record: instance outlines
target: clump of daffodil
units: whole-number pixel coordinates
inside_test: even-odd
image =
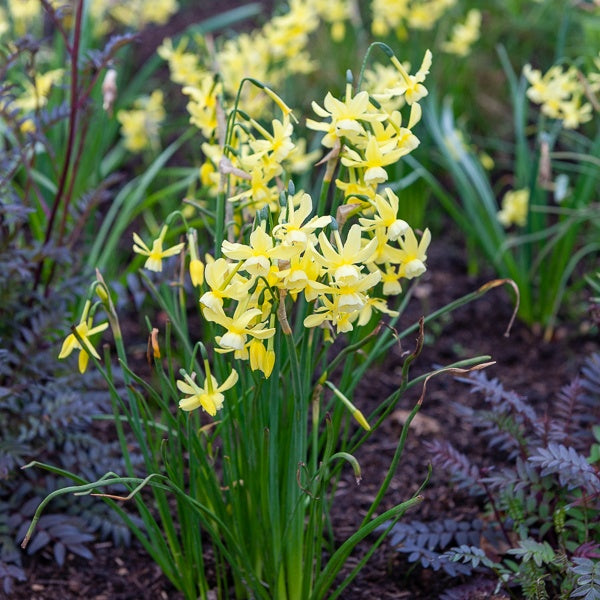
[[[469,53],[473,44],[479,39],[481,23],[481,12],[476,9],[472,9],[467,14],[465,22],[456,24],[453,28],[450,39],[442,44],[442,50],[448,53],[463,57]]]
[[[137,153],[149,148],[156,149],[159,144],[159,128],[166,115],[163,105],[163,91],[155,90],[151,95],[139,98],[134,103],[134,108],[130,110],[120,110],[117,114],[117,118],[121,125],[121,133],[124,139],[124,145],[129,151]]]
[[[73,333],[69,334],[63,343],[58,358],[63,359],[69,356],[76,349],[80,350],[78,362],[79,370],[82,374],[86,371],[90,354],[99,360],[100,357],[89,339],[90,337],[107,329],[108,321],[93,327],[93,317],[89,315],[91,305],[91,301],[87,300],[85,304],[79,324],[74,327],[77,334]],[[81,339],[80,341],[77,336]]]
[[[509,227],[513,224],[522,227],[526,224],[527,220],[529,201],[529,189],[519,189],[507,191],[502,200],[502,208],[497,214],[498,219],[503,226]]]
[[[343,40],[346,30],[346,22],[352,20],[354,14],[353,9],[352,0],[312,0],[311,4],[315,9],[320,18],[331,25],[331,36],[333,40],[338,42]]]
[[[224,400],[223,392],[232,388],[238,380],[238,375],[237,371],[233,370],[223,383],[219,385],[216,379],[210,371],[210,367],[208,361],[204,359],[204,365],[206,376],[202,387],[197,384],[194,378],[182,369],[180,372],[184,380],[177,380],[177,388],[186,396],[179,401],[179,408],[185,411],[192,411],[200,407],[211,416],[214,417],[218,411],[222,408]]]
[[[144,267],[152,271],[158,272],[162,272],[162,262],[165,258],[179,254],[185,245],[184,243],[179,243],[169,248],[163,250],[163,242],[168,230],[168,226],[164,225],[161,230],[159,236],[153,241],[151,249],[147,246],[137,233],[133,232],[133,237],[134,243],[133,248],[134,252],[142,255],[147,256]]]
[[[212,108],[217,92],[226,112],[230,108],[243,79],[251,74],[253,79],[260,81],[269,81],[272,86],[279,87],[287,76],[312,72],[316,67],[308,52],[310,34],[319,27],[319,12],[313,0],[294,0],[287,8],[287,12],[278,14],[266,22],[263,27],[227,40],[216,49],[199,38],[193,38],[202,47],[200,52],[187,51],[190,40],[183,38],[174,49],[171,40],[166,40],[158,50],[160,56],[168,61],[172,80],[184,87],[184,92],[191,98],[188,107],[192,124],[200,127],[207,140],[211,137],[210,129],[216,127]],[[240,99],[245,111],[260,121],[267,117],[270,106],[269,90],[246,84],[240,91]],[[339,24],[346,14],[342,7],[342,13],[338,8],[332,20]],[[214,69],[214,64],[219,66],[218,81]],[[347,0],[336,0],[341,6]],[[341,25],[334,25],[338,33]]]
[[[559,65],[552,66],[544,75],[540,70],[533,69],[530,65],[525,65],[523,73],[531,85],[527,91],[527,97],[533,102],[541,105],[541,112],[551,118],[562,120],[565,129],[576,129],[582,124],[591,120],[593,109],[591,102],[585,101],[586,88],[582,82],[583,75],[573,66],[567,68]],[[597,91],[598,87],[594,85],[593,77],[590,83],[588,83],[590,91]]]

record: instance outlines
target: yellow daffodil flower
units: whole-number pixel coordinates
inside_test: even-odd
[[[520,189],[518,190],[509,190],[504,196],[502,202],[502,208],[497,214],[498,219],[503,226],[508,227],[513,224],[522,227],[526,224],[527,220],[529,200],[529,189]]]
[[[284,117],[283,122],[276,119],[272,120],[273,134],[270,133],[258,123],[252,119],[253,126],[263,135],[264,139],[251,140],[249,144],[252,150],[259,155],[270,153],[275,161],[279,163],[283,162],[291,153],[295,146],[291,139],[293,131],[293,127],[288,117]]]
[[[19,109],[24,113],[33,112],[45,106],[52,87],[64,78],[64,69],[56,69],[43,73],[36,73],[33,82],[27,81],[24,82],[25,91],[19,97],[12,102],[12,106]]]
[[[391,59],[392,63],[400,73],[401,78],[398,84],[395,88],[386,90],[387,93],[393,95],[403,95],[408,105],[412,105],[428,95],[428,91],[423,84],[431,66],[432,60],[432,53],[428,49],[425,53],[422,63],[418,71],[413,75],[409,75],[405,68],[394,55]]]
[[[164,60],[168,62],[171,80],[181,85],[199,86],[201,82],[205,80],[207,74],[199,65],[198,55],[194,53],[186,51],[187,40],[183,38],[174,49],[171,38],[166,38],[157,50],[157,54]]]
[[[450,40],[442,44],[442,50],[448,53],[461,57],[467,56],[473,44],[479,39],[481,23],[481,12],[476,9],[471,9],[468,13],[464,23],[458,23],[453,27]]]
[[[147,148],[156,148],[159,143],[159,128],[166,115],[163,105],[163,91],[155,90],[151,95],[138,98],[134,103],[134,108],[130,110],[120,110],[116,116],[121,125],[121,133],[124,139],[123,144],[130,152],[140,152]]]
[[[375,286],[381,279],[381,272],[378,270],[372,272],[353,281],[337,285],[333,285],[328,288],[328,292],[336,297],[336,306],[338,311],[343,312],[352,312],[362,310],[367,302],[368,298],[365,292]]]
[[[79,324],[74,328],[84,344],[83,348],[79,341],[73,333],[67,336],[63,343],[58,358],[63,359],[69,356],[76,349],[80,350],[78,363],[80,374],[86,372],[90,354],[99,360],[100,357],[90,341],[88,337],[106,330],[108,326],[107,322],[102,323],[92,328],[92,318],[87,317],[92,303],[88,300],[85,304],[83,312]]]
[[[273,236],[288,245],[297,245],[300,249],[305,249],[315,230],[322,228],[330,224],[331,220],[331,216],[314,216],[309,219],[309,216],[313,210],[313,204],[310,195],[302,192],[297,209],[294,204],[294,199],[290,197],[286,208],[280,212],[278,225],[273,228]]]
[[[266,348],[262,341],[253,338],[249,345],[249,354],[250,366],[253,371],[259,370],[263,372],[265,378],[269,378],[273,370],[276,356],[273,347],[272,337],[268,339]]]
[[[217,126],[217,109],[218,97],[222,92],[222,87],[220,83],[215,83],[212,76],[207,72],[195,86],[187,85],[182,89],[182,93],[189,96],[190,100],[186,107],[190,117],[189,122],[199,128],[206,139],[210,139]]]
[[[246,345],[248,336],[260,339],[267,339],[275,334],[275,328],[267,328],[265,323],[261,322],[250,325],[251,322],[255,321],[262,316],[262,311],[257,308],[247,308],[247,303],[241,301],[237,306],[235,311],[232,317],[226,315],[222,308],[217,308],[216,310],[205,308],[203,313],[206,319],[210,321],[215,322],[223,327],[228,331],[222,336],[217,336],[215,339],[221,348],[226,351],[241,351]]]
[[[371,230],[380,227],[385,227],[387,240],[394,241],[406,232],[409,227],[408,223],[402,219],[398,219],[399,201],[398,196],[389,188],[385,188],[385,193],[387,197],[387,201],[383,196],[376,194],[372,202],[377,212],[372,219],[364,218],[360,218],[359,222],[365,230]]]
[[[295,256],[288,262],[280,261],[280,269],[276,275],[281,281],[279,285],[288,291],[293,297],[303,291],[308,302],[315,300],[319,294],[326,290],[328,286],[318,280],[321,276],[323,272],[322,266],[316,259],[316,250],[310,241],[307,248],[301,255]]]
[[[309,119],[305,120],[307,127],[314,130],[326,131],[322,144],[332,149],[339,138],[346,137],[353,142],[359,137],[365,135],[365,130],[361,122],[382,121],[386,119],[387,115],[376,112],[370,112],[372,108],[367,91],[362,91],[352,96],[351,84],[347,84],[345,101],[339,101],[329,91],[324,100],[324,108],[320,107],[316,102],[312,101],[312,108],[319,117],[332,119],[329,123],[322,123]]]
[[[222,392],[226,391],[232,388],[238,380],[238,371],[232,370],[230,374],[220,386],[215,378],[209,371],[202,387],[198,386],[192,377],[183,371],[182,372],[185,381],[177,380],[177,389],[187,396],[179,401],[179,407],[185,411],[191,411],[200,407],[211,416],[214,417],[217,411],[221,409],[224,401],[224,396]]]
[[[344,166],[356,168],[364,168],[363,180],[366,185],[376,185],[387,181],[388,175],[383,167],[397,162],[403,154],[402,149],[397,149],[395,141],[380,145],[376,137],[372,135],[368,135],[368,141],[364,150],[364,157],[358,152],[349,148],[344,151],[341,161]]]
[[[336,251],[323,232],[318,236],[321,255],[316,255],[317,260],[328,269],[335,281],[342,284],[350,284],[360,279],[360,272],[363,266],[358,266],[359,263],[368,262],[375,251],[377,246],[377,240],[372,238],[363,248],[362,241],[362,228],[355,223],[348,233],[345,245],[342,241],[338,230],[334,231],[334,237],[337,247]]]
[[[181,242],[170,248],[163,250],[162,245],[168,228],[165,224],[162,229],[158,238],[153,241],[152,248],[150,250],[137,233],[133,232],[133,238],[134,242],[133,251],[137,253],[148,257],[144,265],[145,268],[157,272],[161,272],[163,259],[180,253],[185,244]]]
[[[250,288],[254,283],[253,279],[246,279],[240,276],[236,271],[240,265],[235,265],[222,258],[215,260],[210,255],[206,255],[206,264],[204,274],[206,282],[210,289],[201,296],[200,301],[201,306],[214,311],[222,308],[223,304],[223,299],[228,298],[237,300],[241,300],[247,296]]]
[[[431,234],[429,229],[425,229],[419,243],[412,229],[410,227],[405,233],[403,237],[399,239],[399,244],[401,248],[401,259],[402,261],[399,274],[407,279],[412,279],[419,276],[426,270],[425,263],[427,257],[426,252],[431,240]]]
[[[241,267],[241,269],[255,276],[267,276],[271,267],[271,261],[275,259],[280,259],[287,260],[299,252],[294,246],[275,245],[273,239],[265,230],[266,225],[262,222],[250,235],[249,245],[245,245],[240,243],[234,243],[224,240],[222,244],[222,250],[224,255],[233,260],[244,261]]]

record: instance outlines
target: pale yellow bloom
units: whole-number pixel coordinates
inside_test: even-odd
[[[204,273],[206,284],[209,286],[210,290],[203,294],[199,301],[202,307],[215,311],[221,309],[223,305],[223,300],[227,298],[234,299],[239,301],[246,297],[253,283],[253,279],[245,279],[236,273],[237,266],[229,262],[223,258],[215,259],[209,255],[206,255],[206,264]]]
[[[371,230],[380,227],[384,227],[386,231],[386,238],[392,241],[396,240],[408,230],[409,226],[407,222],[398,218],[399,202],[398,196],[389,188],[384,189],[387,199],[377,193],[373,201],[376,212],[372,219],[364,218],[358,220],[365,230]]]
[[[372,33],[376,36],[385,36],[391,31],[398,30],[403,24],[404,20],[408,17],[410,0],[372,0],[371,5],[371,11],[373,16],[372,29]]]
[[[313,204],[310,195],[306,193],[302,193],[298,207],[296,209],[293,197],[289,197],[287,206],[280,212],[278,225],[273,228],[273,236],[288,245],[296,245],[304,251],[311,237],[316,239],[313,232],[330,224],[331,220],[331,216],[317,216],[309,217],[313,210]]]
[[[316,102],[312,101],[312,107],[315,113],[323,118],[331,118],[330,122],[321,123],[310,119],[305,120],[308,128],[327,132],[322,142],[324,146],[332,148],[338,139],[345,137],[353,141],[366,134],[362,122],[381,121],[385,120],[388,116],[373,111],[367,91],[362,91],[353,96],[350,83],[346,85],[346,96],[344,101],[338,100],[329,91],[324,100],[324,108],[320,107]]]
[[[204,265],[201,260],[197,259],[190,260],[189,268],[190,276],[193,286],[197,287],[201,286],[204,280]]]
[[[592,118],[592,106],[589,102],[582,103],[582,95],[575,95],[569,100],[562,102],[560,106],[560,117],[563,121],[563,126],[567,129],[577,129],[581,123],[589,122]]]
[[[431,240],[431,232],[426,228],[419,242],[418,243],[413,230],[410,227],[399,240],[399,244],[401,249],[401,253],[400,257],[401,263],[399,274],[407,279],[412,279],[422,274],[426,269],[425,263],[427,258],[426,253]]]
[[[85,304],[83,312],[79,324],[74,328],[83,342],[83,348],[79,341],[73,333],[67,336],[63,343],[58,358],[63,359],[69,356],[76,349],[80,349],[78,364],[80,373],[84,373],[88,364],[90,354],[99,360],[100,357],[95,349],[89,339],[91,336],[106,330],[108,326],[107,322],[102,323],[92,328],[92,318],[88,317],[91,303],[88,299]]]
[[[359,278],[350,281],[336,282],[328,288],[327,293],[334,296],[337,310],[338,312],[351,313],[362,310],[368,301],[367,291],[377,285],[381,279],[381,275],[380,271],[374,271],[365,276],[361,274]]]
[[[376,249],[378,240],[373,239],[363,246],[362,241],[362,229],[357,223],[351,227],[344,244],[342,241],[338,230],[334,230],[334,237],[337,247],[336,251],[323,232],[318,236],[321,255],[316,256],[317,260],[329,271],[334,281],[340,284],[353,284],[361,278],[360,274],[362,267],[359,263],[369,262]]]
[[[226,333],[222,336],[216,336],[215,340],[220,347],[226,351],[242,351],[246,345],[248,337],[263,339],[267,339],[275,334],[275,329],[267,327],[266,323],[257,320],[262,314],[261,310],[257,308],[247,308],[246,302],[239,302],[232,317],[225,314],[221,307],[215,310],[204,308],[204,314],[205,318],[220,325],[226,329]]]
[[[273,370],[275,362],[276,356],[273,349],[272,338],[269,338],[267,347],[259,340],[253,338],[249,345],[249,354],[250,366],[253,371],[258,370],[262,371],[266,379],[269,378]]]
[[[452,30],[451,38],[442,45],[442,50],[449,53],[462,57],[466,56],[469,52],[473,44],[479,39],[481,23],[481,13],[478,9],[473,9],[468,12],[465,22],[456,24]]]
[[[375,63],[372,67],[365,70],[364,75],[364,88],[368,91],[370,95],[378,100],[386,112],[390,114],[394,111],[400,110],[405,104],[404,96],[393,96],[389,94],[384,94],[384,90],[395,88],[398,82],[399,75],[397,70],[393,65],[389,64],[383,65],[379,63]],[[407,63],[402,63],[406,71],[410,71],[410,65]]]
[[[197,54],[190,52],[186,52],[187,40],[182,38],[175,49],[170,38],[166,38],[157,50],[159,56],[168,62],[172,81],[181,85],[198,86],[210,76],[200,65]]]
[[[312,4],[317,11],[320,17],[326,22],[331,24],[331,36],[334,41],[339,41],[343,40],[345,33],[345,25],[346,21],[350,20],[352,7],[351,4],[352,0],[312,0]]]
[[[224,401],[224,396],[222,392],[226,391],[232,388],[238,380],[238,371],[232,370],[230,374],[224,382],[220,385],[212,374],[208,373],[205,379],[202,387],[198,386],[192,377],[183,371],[182,372],[185,381],[177,380],[177,389],[187,396],[179,401],[179,407],[185,411],[191,411],[200,407],[211,416],[215,416],[217,411],[221,409]]]
[[[24,81],[24,91],[12,104],[12,106],[19,109],[24,113],[33,112],[45,106],[52,87],[62,80],[64,73],[64,69],[55,69],[44,73],[37,73],[35,74],[33,83],[29,81]]]
[[[127,2],[115,2],[110,5],[109,11],[112,18],[121,23],[136,29],[141,29],[150,23],[165,24],[169,19],[178,9],[178,3],[174,0],[127,0]]]
[[[313,245],[309,242],[307,247],[301,255],[294,256],[289,262],[279,261],[280,269],[276,276],[281,280],[278,287],[284,287],[293,297],[301,292],[304,292],[306,300],[310,302],[316,299],[319,294],[327,290],[328,286],[318,280],[323,275],[323,269],[320,263],[316,259],[316,251]]]
[[[162,228],[158,238],[153,241],[152,248],[150,250],[137,233],[133,233],[134,244],[133,248],[134,252],[148,257],[144,265],[145,268],[157,272],[161,272],[163,259],[180,253],[185,244],[181,243],[175,245],[170,248],[163,250],[162,245],[168,229],[166,225]]]
[[[388,175],[386,171],[383,167],[393,164],[398,161],[405,152],[401,149],[397,149],[395,139],[390,142],[380,145],[376,137],[372,135],[368,135],[368,140],[364,152],[364,156],[355,150],[349,149],[345,149],[341,161],[344,166],[365,169],[363,175],[363,180],[366,185],[373,185],[382,183],[388,180]]]
[[[573,129],[592,119],[592,107],[590,103],[582,102],[585,90],[579,79],[578,69],[572,67],[565,69],[558,65],[552,66],[543,76],[540,70],[532,69],[530,65],[525,65],[523,72],[530,84],[527,93],[528,98],[535,103],[540,104],[542,113],[552,118],[562,120],[564,128]]]
[[[394,95],[404,95],[407,104],[412,105],[420,100],[429,93],[423,84],[431,66],[432,60],[432,53],[428,49],[425,53],[422,63],[418,71],[413,75],[409,75],[404,66],[395,56],[391,58],[392,63],[400,73],[401,79],[396,87],[385,92]]]
[[[263,139],[252,140],[249,144],[254,153],[261,154],[270,153],[276,162],[281,163],[290,155],[294,148],[294,144],[291,140],[291,136],[293,132],[293,127],[288,117],[284,117],[282,122],[276,119],[272,120],[273,133],[272,134],[254,121],[252,122],[264,137]]]
[[[250,235],[249,245],[245,245],[240,243],[234,243],[224,240],[222,244],[222,250],[224,255],[233,260],[244,261],[240,268],[255,276],[261,275],[266,276],[269,272],[272,260],[280,259],[287,260],[299,252],[294,246],[275,245],[274,240],[265,230],[265,224],[261,223]]]
[[[205,138],[210,139],[217,126],[217,111],[218,95],[223,92],[221,84],[214,82],[213,77],[207,74],[200,79],[196,86],[188,85],[184,87],[181,92],[189,96],[190,100],[187,105],[186,108],[190,115],[190,123],[199,128]]]
[[[504,196],[502,202],[502,208],[497,214],[498,219],[503,226],[508,227],[514,224],[521,227],[525,225],[527,221],[529,200],[529,189],[512,190],[508,191]]]
[[[155,90],[151,95],[136,99],[133,110],[120,110],[116,116],[121,125],[121,133],[124,138],[124,145],[130,152],[139,152],[150,147],[157,148],[159,141],[159,127],[166,115],[163,105],[163,91]]]

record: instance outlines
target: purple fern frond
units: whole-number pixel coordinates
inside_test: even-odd
[[[547,447],[540,447],[534,451],[528,460],[540,467],[542,476],[553,474],[558,475],[560,484],[570,489],[580,487],[584,489],[590,494],[600,493],[600,478],[593,466],[588,463],[586,457],[578,453],[574,448],[550,442]]]

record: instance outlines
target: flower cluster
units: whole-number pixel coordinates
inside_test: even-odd
[[[219,240],[218,256],[206,255],[203,263],[198,257],[196,232],[188,228],[187,241],[165,247],[170,217],[150,245],[135,233],[133,251],[147,258],[143,267],[160,273],[165,259],[188,250],[190,276],[204,319],[213,324],[215,351],[249,362],[250,368],[270,377],[277,359],[275,337],[278,330],[284,335],[293,334],[287,319],[299,298],[308,309],[294,325],[326,330],[328,338],[369,323],[375,313],[398,314],[387,306],[386,297],[401,293],[401,282],[423,274],[431,236],[428,228],[419,236],[400,216],[400,199],[386,184],[388,177],[387,169],[420,144],[412,129],[421,119],[420,102],[428,93],[424,84],[433,57],[428,50],[415,74],[388,49],[392,72],[377,85],[371,76],[370,91],[355,91],[349,80],[342,100],[328,92],[322,105],[312,103],[319,120],[307,119],[307,127],[324,133],[322,144],[330,151],[324,162],[343,165],[336,183],[337,197],[345,199],[335,216],[319,213],[310,194],[295,190],[290,178],[295,171],[304,171],[318,156],[305,151],[305,143],[294,140],[294,118],[291,109],[269,88],[253,77],[240,87],[248,93],[238,94],[233,104],[229,104],[226,46],[220,51],[218,64],[225,74],[217,76],[200,66],[197,57],[187,52],[184,40],[176,48],[167,40],[159,51],[169,62],[173,79],[183,84],[192,121],[208,139],[202,146],[206,159],[199,173],[204,191],[227,202],[226,233]],[[220,386],[206,360],[204,384],[196,383],[195,374],[183,373],[177,388],[186,395],[179,405],[186,411],[200,406],[213,417],[222,406],[224,392],[237,382],[235,370]],[[284,14],[277,23],[297,41],[295,57],[301,55],[310,26],[309,12],[304,20],[294,11],[309,10],[310,2],[297,1],[290,6],[295,20]],[[122,112],[118,116],[134,147],[142,145],[142,135],[153,128],[147,118]],[[248,116],[257,105],[255,92],[279,108],[281,114],[269,121]],[[261,31],[269,40],[270,52],[277,54],[277,31],[270,22]],[[237,50],[238,59],[244,60],[256,54]],[[408,112],[406,125],[400,111],[405,106]],[[232,43],[245,44],[243,35]]]
[[[333,217],[313,215],[313,203],[309,193],[291,193],[285,197],[276,223],[270,228],[266,219],[257,222],[246,243],[224,240],[222,246],[223,257],[216,259],[207,254],[204,267],[198,258],[193,234],[188,234],[190,261],[189,269],[193,285],[199,288],[199,302],[205,319],[215,324],[221,331],[215,337],[218,353],[233,353],[235,358],[249,361],[252,370],[259,370],[269,378],[276,359],[273,340],[278,322],[284,334],[290,334],[286,313],[286,297],[296,301],[301,295],[313,308],[303,321],[306,328],[321,326],[340,333],[368,323],[375,311],[392,315],[396,314],[378,294],[391,295],[401,292],[400,280],[415,278],[425,271],[426,253],[431,234],[426,230],[419,241],[408,224],[397,217],[399,199],[389,188],[381,195],[376,193],[372,205],[365,203],[367,210],[349,229],[344,240]],[[178,388],[190,396],[182,401],[182,408],[189,410],[201,405],[210,415],[220,408],[223,390],[235,384],[232,374],[220,388],[207,372],[205,386],[199,387],[186,375]],[[150,248],[134,233],[134,252],[149,256],[144,267],[157,271],[162,269],[162,259],[182,251],[183,243],[164,250],[162,246],[167,230],[165,225]],[[328,227],[331,231],[329,237],[323,230]]]
[[[372,0],[371,9],[373,15],[372,26],[372,33],[377,36],[385,36],[394,31],[401,38],[406,38],[409,29],[420,30],[431,30],[449,8],[456,4],[456,0]]]
[[[600,91],[600,73],[592,73],[586,78],[575,66],[565,67],[556,64],[543,74],[540,70],[533,69],[528,63],[522,70],[530,85],[526,95],[533,103],[540,104],[542,113],[551,118],[562,120],[564,127],[568,129],[576,129],[582,124],[592,120],[593,103],[585,101],[585,96]],[[595,62],[596,68],[600,71],[600,58],[596,58]]]
[[[165,24],[168,20],[179,9],[176,0],[130,0],[126,2],[114,2],[114,0],[90,0],[89,5],[90,15],[92,16],[94,25],[94,33],[98,36],[107,34],[117,25],[124,25],[139,31],[149,24]]]
[[[116,2],[112,0],[90,0],[86,5],[93,22],[93,32],[95,36],[105,35],[113,31],[118,26],[126,26],[136,30],[140,30],[149,24],[164,24],[177,11],[178,7],[176,0],[130,0],[126,2]],[[0,6],[0,37],[11,29],[8,24],[12,23],[12,30],[15,36],[19,37],[36,30],[42,31],[44,18],[44,9],[40,0],[8,0],[5,4],[6,10]],[[49,5],[57,11],[65,24],[69,25],[72,14],[72,3],[68,3],[63,0],[49,0]]]
[[[207,290],[199,299],[205,318],[223,328],[224,334],[215,338],[221,352],[233,352],[235,357],[243,360],[250,359],[251,367],[269,375],[274,361],[272,338],[275,333],[275,315],[284,328],[285,297],[295,299],[302,294],[308,303],[313,303],[313,311],[304,320],[304,327],[326,326],[340,332],[352,331],[354,324],[362,325],[369,321],[373,311],[395,314],[375,292],[377,284],[384,283],[379,290],[385,295],[400,293],[400,278],[412,279],[424,272],[426,256],[430,235],[427,229],[419,242],[408,224],[397,218],[398,198],[388,188],[384,196],[376,194],[372,216],[362,218],[350,227],[344,241],[331,216],[314,216],[311,196],[305,193],[289,194],[276,224],[269,230],[266,220],[260,221],[249,236],[248,243],[224,241],[222,245],[223,258],[215,260],[208,256],[204,274]],[[327,236],[322,229],[331,225],[331,236]]]
[[[319,14],[317,7],[325,3],[314,0],[296,0],[291,2],[287,13],[273,17],[263,27],[225,41],[221,47],[215,49],[208,45],[199,51],[188,49],[192,42],[184,36],[175,47],[171,39],[166,39],[158,50],[159,56],[168,62],[172,81],[183,86],[183,93],[189,97],[188,110],[190,114],[190,122],[201,130],[205,138],[210,139],[217,126],[216,113],[217,97],[226,103],[225,110],[230,108],[240,86],[240,82],[251,74],[253,79],[270,82],[273,87],[279,87],[286,77],[312,72],[316,67],[307,51],[310,34],[319,26]],[[260,121],[266,114],[271,101],[262,89],[252,86],[243,86],[240,101],[248,113]],[[218,64],[218,79],[214,66]]]
[[[472,9],[467,14],[465,22],[456,24],[453,28],[451,38],[442,45],[442,51],[462,57],[468,55],[473,44],[479,39],[481,24],[481,12],[476,9]]]
[[[379,86],[371,86],[372,92],[363,91],[353,94],[351,82],[347,84],[345,98],[341,100],[337,99],[329,92],[325,98],[323,108],[314,101],[312,106],[316,114],[328,121],[317,121],[307,118],[307,127],[324,133],[322,144],[331,150],[330,157],[340,155],[342,164],[348,168],[348,181],[336,180],[336,186],[343,190],[349,202],[358,202],[357,195],[373,200],[376,194],[377,186],[386,182],[388,177],[385,167],[395,163],[418,146],[420,140],[412,133],[412,129],[421,119],[421,109],[419,101],[429,93],[423,84],[430,68],[432,56],[428,49],[419,70],[411,76],[407,68],[394,56],[390,57],[394,73],[385,72],[386,76]],[[404,105],[411,107],[407,125],[403,126],[401,113],[396,109]]]
[[[149,96],[141,97],[135,100],[132,110],[120,110],[116,116],[121,125],[121,133],[124,139],[124,145],[130,152],[139,152],[147,148],[156,148],[159,142],[159,128],[166,115],[163,105],[163,91],[157,89]]]

